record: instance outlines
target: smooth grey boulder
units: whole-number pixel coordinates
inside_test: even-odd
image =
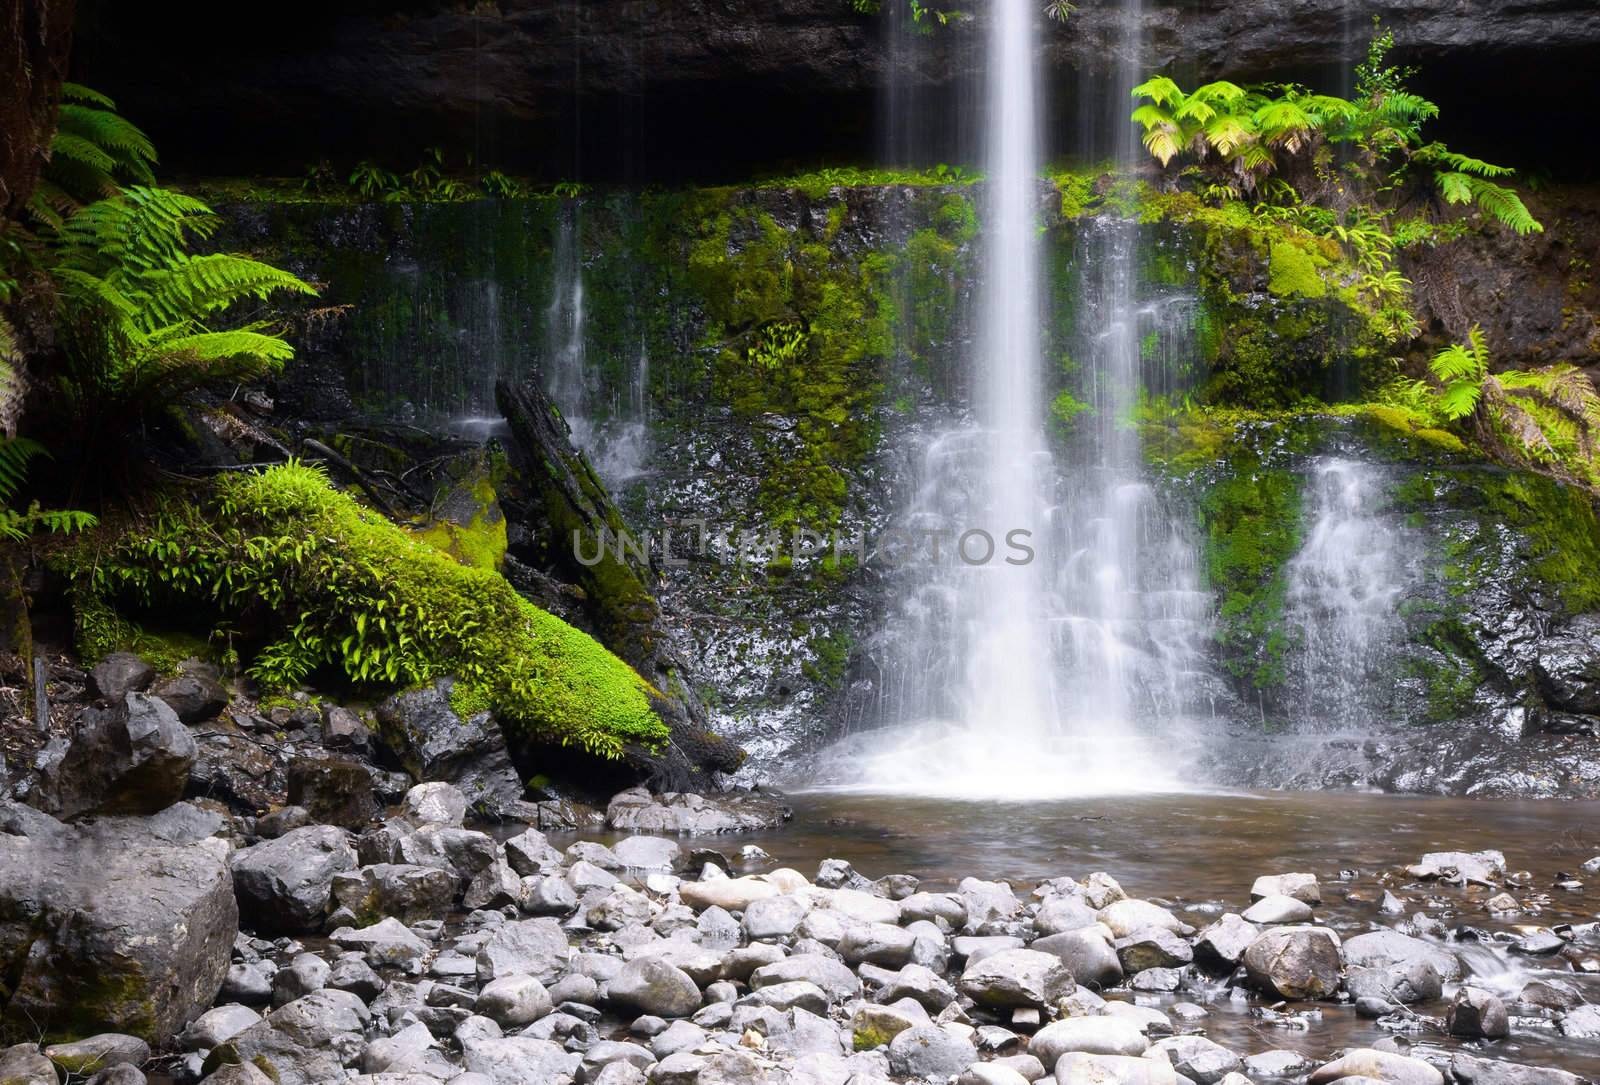
[[[992,1007],[1049,1007],[1073,991],[1074,983],[1071,973],[1059,957],[1029,949],[1015,949],[998,952],[967,965],[960,979],[960,989],[980,1005]]]
[[[1274,927],[1261,934],[1246,950],[1243,960],[1250,983],[1259,990],[1285,999],[1298,1000],[1329,998],[1339,989],[1342,961],[1338,938],[1331,930],[1318,927]]]
[[[1600,1038],[1600,1004],[1586,1004],[1570,1010],[1559,1019],[1559,1028],[1563,1036],[1582,1038]]]
[[[1168,1062],[1149,1058],[1080,1052],[1068,1052],[1055,1066],[1055,1079],[1058,1085],[1178,1085],[1180,1078]]]
[[[581,1061],[581,1055],[565,1052],[560,1045],[551,1041],[527,1036],[513,1036],[496,1039],[476,1039],[463,1044],[463,1059],[469,1071],[486,1076],[495,1085],[569,1085],[574,1079]]]
[[[1374,998],[1389,1002],[1408,1004],[1431,1001],[1442,996],[1443,983],[1432,962],[1425,958],[1417,958],[1382,967],[1347,966],[1345,974],[1345,986],[1353,998]]]
[[[355,869],[358,861],[345,832],[332,826],[316,825],[296,830],[236,852],[230,862],[240,912],[246,925],[260,931],[294,933],[319,929],[327,916],[335,875]]]
[[[69,745],[54,774],[48,804],[50,812],[62,817],[153,814],[181,800],[199,751],[194,738],[168,705],[147,693],[131,692],[107,706],[93,706],[83,711]]]
[[[883,967],[898,968],[911,962],[916,948],[917,937],[915,933],[897,925],[885,923],[864,923],[848,925],[835,948],[848,964],[869,963]]]
[[[554,1006],[551,995],[540,981],[531,976],[511,974],[497,977],[480,989],[473,1010],[508,1028],[523,1027],[551,1012]]]
[[[1049,1024],[1037,1032],[1028,1043],[1028,1053],[1037,1058],[1047,1071],[1054,1068],[1061,1057],[1070,1052],[1124,1056],[1141,1056],[1149,1046],[1149,1042],[1138,1025],[1130,1021],[1110,1016],[1071,1017]]]
[[[126,1064],[137,1067],[145,1063],[151,1056],[151,1046],[141,1038],[117,1033],[104,1033],[75,1041],[48,1045],[43,1054],[56,1066],[69,1075],[88,1076],[112,1066]]]
[[[1460,961],[1454,953],[1439,945],[1392,930],[1384,929],[1353,936],[1344,943],[1345,962],[1350,966],[1383,968],[1422,959],[1431,964],[1442,980],[1448,983],[1460,979],[1462,973]]]
[[[1034,928],[1042,935],[1050,935],[1070,931],[1075,931],[1094,926],[1098,921],[1097,911],[1079,897],[1058,895],[1045,899],[1033,921]]]
[[[613,1004],[623,1008],[667,1018],[687,1017],[699,1009],[702,999],[699,988],[687,973],[658,956],[646,956],[630,962],[607,984],[607,997]]]
[[[1314,906],[1322,902],[1319,882],[1315,874],[1307,873],[1288,873],[1277,875],[1266,875],[1256,878],[1250,892],[1253,903],[1273,896],[1286,896]]]
[[[189,1051],[210,1050],[260,1021],[262,1016],[250,1007],[238,1004],[225,1004],[213,1008],[195,1018],[178,1036],[178,1042],[183,1049]]]
[[[859,995],[861,988],[860,981],[848,966],[835,959],[817,954],[797,954],[757,968],[750,974],[749,984],[754,989],[778,983],[800,980],[811,982],[826,992],[833,1002],[842,1002]]]
[[[1117,952],[1106,940],[1100,930],[1093,928],[1065,931],[1037,939],[1028,947],[1034,951],[1048,953],[1059,958],[1066,966],[1077,984],[1095,988],[1114,986],[1124,978],[1124,970]]]
[[[1260,898],[1243,912],[1242,918],[1250,923],[1265,924],[1303,923],[1313,920],[1313,912],[1309,903],[1295,897],[1281,894],[1276,894]]]
[[[644,835],[636,835],[624,838],[612,845],[612,851],[623,864],[626,869],[638,871],[671,871],[678,863],[682,855],[682,850],[677,843],[665,837]]]
[[[1114,945],[1119,960],[1124,971],[1131,974],[1151,969],[1180,967],[1193,961],[1193,950],[1187,942],[1170,931],[1159,927],[1147,927],[1117,940]]]
[[[811,909],[811,902],[799,894],[787,894],[751,901],[745,911],[742,923],[747,938],[752,941],[769,940],[791,936]]]
[[[1311,1085],[1319,1085],[1354,1077],[1370,1078],[1394,1085],[1443,1085],[1443,1073],[1429,1063],[1420,1059],[1371,1048],[1359,1048],[1347,1052],[1341,1057],[1319,1067],[1310,1074],[1308,1081]]]
[[[892,975],[886,978],[874,997],[875,1001],[886,1004],[893,1004],[908,999],[923,1007],[927,1012],[937,1013],[957,1000],[958,995],[954,987],[936,972],[922,965],[908,964]]]
[[[9,1031],[79,1036],[107,1032],[130,1034],[154,1045],[164,1042],[214,1001],[226,974],[239,922],[231,878],[212,841],[175,845],[157,834],[149,819],[108,819],[77,830],[31,809],[0,803],[0,960],[12,962],[0,991],[1,1022]]]
[[[960,1074],[977,1060],[978,1054],[973,1044],[937,1026],[922,1026],[902,1031],[890,1042],[888,1055],[890,1068],[897,1076],[921,1079],[946,1079]]]
[[[363,928],[341,927],[332,932],[329,939],[343,948],[360,952],[369,964],[375,967],[394,966],[416,971],[430,947],[426,942],[395,918],[390,917]]]
[[[1551,1067],[1536,1067],[1476,1057],[1465,1052],[1457,1052],[1450,1062],[1451,1075],[1459,1085],[1583,1085],[1583,1080],[1571,1072]]]
[[[286,966],[278,970],[272,977],[272,1000],[274,1005],[282,1005],[326,987],[331,967],[322,957],[311,953],[300,953]]]

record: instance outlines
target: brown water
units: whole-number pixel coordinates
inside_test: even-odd
[[[1162,900],[1198,927],[1222,911],[1247,907],[1251,883],[1257,875],[1306,870],[1320,876],[1324,899],[1317,916],[1347,936],[1380,926],[1396,926],[1402,918],[1380,915],[1377,904],[1385,888],[1406,901],[1406,916],[1422,910],[1452,929],[1452,940],[1478,984],[1510,997],[1532,978],[1558,977],[1580,985],[1589,1001],[1600,1002],[1600,975],[1585,975],[1560,956],[1532,959],[1509,954],[1504,940],[1519,932],[1600,918],[1600,874],[1581,875],[1582,889],[1555,889],[1557,878],[1600,852],[1600,803],[1483,801],[1348,793],[1264,793],[1145,795],[1044,803],[962,802],[855,794],[810,793],[790,796],[795,819],[780,831],[696,842],[735,853],[741,844],[757,843],[782,864],[812,875],[823,857],[843,858],[869,877],[909,872],[932,887],[950,887],[965,876],[1010,880],[1019,890],[1050,877],[1107,871],[1132,895]],[[1207,1004],[1206,1035],[1244,1054],[1283,1046],[1321,1057],[1342,1046],[1367,1044],[1394,1033],[1340,1005],[1321,1006],[1321,1019],[1300,1030],[1273,1026],[1220,985],[1202,995],[1138,996],[1137,1001],[1159,1007],[1184,999]],[[1402,869],[1428,851],[1502,850],[1512,875],[1511,891],[1527,908],[1519,915],[1491,916],[1483,906],[1489,890],[1413,882]],[[1513,1021],[1513,1038],[1494,1044],[1463,1044],[1430,1030],[1410,1033],[1415,1044],[1468,1048],[1492,1057],[1564,1068],[1600,1080],[1600,1041],[1570,1039],[1530,1019]],[[1573,955],[1600,969],[1600,944]],[[1443,1018],[1443,1002],[1414,1008],[1422,1015]]]

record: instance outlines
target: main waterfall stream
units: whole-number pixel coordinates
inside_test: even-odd
[[[1084,326],[1073,330],[1089,364],[1083,409],[1062,459],[1054,455],[1045,428],[1042,334],[1046,312],[1038,241],[1039,114],[1034,63],[1035,6],[1025,0],[998,0],[988,43],[985,244],[975,347],[969,362],[974,421],[933,437],[925,448],[908,526],[947,541],[942,559],[897,575],[899,601],[872,647],[883,661],[879,727],[824,757],[814,781],[828,787],[1015,800],[1179,788],[1178,757],[1209,599],[1196,582],[1192,546],[1143,476],[1135,417],[1145,385],[1142,344],[1172,332],[1176,298],[1140,299],[1136,275],[1138,231],[1133,222],[1109,222],[1078,248]],[[1129,61],[1112,92],[1125,99],[1133,78],[1139,9],[1128,8]],[[1118,157],[1131,163],[1139,147],[1131,132],[1118,145]]]

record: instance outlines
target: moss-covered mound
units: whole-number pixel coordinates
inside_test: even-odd
[[[86,651],[103,648],[108,603],[131,602],[146,608],[204,608],[209,618],[254,646],[249,670],[265,687],[293,687],[317,672],[334,672],[353,686],[378,692],[456,675],[454,700],[462,711],[491,709],[502,724],[533,737],[617,757],[627,744],[661,745],[668,729],[652,707],[653,689],[635,671],[586,634],[526,601],[497,573],[460,564],[332,488],[320,469],[293,463],[266,471],[223,478],[204,502],[170,506],[157,522],[81,548],[73,563]]]

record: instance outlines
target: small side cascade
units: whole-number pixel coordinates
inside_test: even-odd
[[[1288,565],[1285,626],[1298,641],[1291,656],[1289,679],[1296,725],[1326,731],[1368,731],[1379,722],[1375,678],[1402,623],[1396,607],[1409,579],[1401,557],[1404,529],[1397,516],[1385,513],[1386,485],[1381,469],[1354,460],[1330,457],[1318,460],[1307,482],[1307,529],[1301,549]]]

